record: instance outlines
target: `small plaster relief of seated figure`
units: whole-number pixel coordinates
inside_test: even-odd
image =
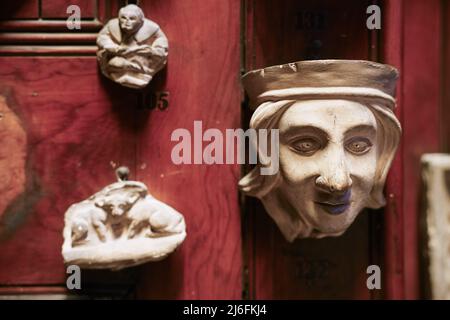
[[[172,208],[151,196],[143,183],[135,181],[127,181],[124,177],[128,175],[128,170],[122,167],[118,169],[119,181],[106,187],[82,202],[72,205],[65,214],[64,241],[62,252],[66,264],[75,264],[85,268],[102,268],[119,269],[151,261],[161,260],[177,248],[183,241],[186,235],[184,217]]]
[[[163,32],[155,22],[145,18],[142,10],[136,5],[130,4],[120,9],[118,18],[113,19],[108,22],[100,32],[97,38],[98,51],[97,56],[102,73],[110,79],[125,86],[133,88],[143,88],[149,83],[155,74],[165,66],[168,54],[168,40]]]
[[[286,239],[291,242],[297,238],[338,236],[344,233],[363,208],[379,208],[385,205],[383,186],[401,136],[401,127],[393,112],[395,105],[394,94],[398,71],[390,66],[368,61],[344,60],[318,60],[298,62],[252,71],[243,76],[243,83],[250,100],[250,107],[255,109],[250,122],[250,129],[279,129],[279,172],[273,175],[260,175],[261,167],[270,166],[269,160],[262,161],[265,153],[259,152],[261,163],[239,181],[240,189],[246,194],[260,199]],[[266,145],[272,140],[268,136]]]

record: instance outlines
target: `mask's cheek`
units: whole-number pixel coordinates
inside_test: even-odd
[[[280,172],[284,181],[288,184],[293,187],[298,187],[303,185],[307,183],[310,178],[318,175],[318,167],[317,160],[316,156],[304,157],[306,156],[301,156],[293,151],[286,145],[281,144],[280,147]]]
[[[351,200],[354,201],[354,205],[360,210],[364,208],[369,198],[375,182],[377,163],[376,148],[374,147],[370,152],[364,155],[360,156],[350,155],[347,160],[351,178],[352,178],[352,195]]]
[[[283,195],[295,211],[290,213],[295,216],[300,215],[305,224],[316,225],[318,217],[314,207],[314,178],[317,177],[319,169],[317,156],[313,156],[307,157],[301,156],[294,152],[288,146],[280,145],[280,173],[282,177],[281,181],[282,181],[280,188]]]

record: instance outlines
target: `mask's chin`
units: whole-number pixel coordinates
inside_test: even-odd
[[[308,237],[313,238],[319,239],[327,237],[337,237],[342,235],[347,229],[346,227],[345,229],[341,231],[331,232],[323,232],[316,229],[314,229]]]
[[[321,229],[315,228],[313,230],[311,234],[312,237],[318,238],[338,236],[342,235],[350,226],[350,224],[346,224],[336,228],[336,227],[321,226]]]
[[[342,235],[352,224],[364,206],[360,203],[356,203],[353,201],[346,205],[337,205],[334,207],[324,207],[324,205],[312,202],[310,209],[313,208],[312,215],[307,213],[305,219],[311,224],[312,228],[311,237],[318,238],[329,237],[327,236],[333,237]]]
[[[339,208],[340,214],[331,214],[317,207],[313,192],[308,192],[307,188],[300,190],[298,189],[294,191],[282,187],[274,190],[263,197],[261,199],[267,211],[277,224],[286,239],[291,242],[298,238],[315,238],[334,237],[342,235],[349,227],[358,214],[363,204],[361,203],[352,202],[348,208]],[[298,201],[302,199],[307,201]],[[302,197],[298,197],[299,193]]]

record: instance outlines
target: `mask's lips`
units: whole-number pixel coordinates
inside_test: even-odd
[[[343,193],[338,194],[334,193],[328,193],[318,192],[316,195],[315,204],[322,208],[326,212],[332,215],[338,215],[343,213],[349,208],[350,204],[351,191],[350,189]]]
[[[332,215],[338,215],[344,213],[350,206],[350,202],[338,203],[319,202],[315,202],[316,204],[317,205],[323,209],[323,210]]]

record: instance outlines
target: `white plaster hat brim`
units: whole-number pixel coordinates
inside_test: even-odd
[[[335,60],[319,60],[299,61],[282,65],[273,66],[248,72],[242,78],[242,83],[250,101],[250,107],[254,109],[263,102],[269,101],[302,99],[328,97],[332,96],[354,98],[359,100],[365,98],[383,100],[392,109],[395,104],[395,95],[396,83],[399,75],[397,69],[392,66],[371,61],[361,60]]]
[[[380,90],[372,88],[352,87],[303,87],[299,88],[291,88],[266,91],[258,96],[253,106],[256,107],[262,103],[270,101],[289,100],[323,99],[330,98],[356,99],[361,100],[365,99],[370,100],[379,100],[384,102],[383,104],[393,110],[396,103],[395,98],[390,95],[385,93]]]

